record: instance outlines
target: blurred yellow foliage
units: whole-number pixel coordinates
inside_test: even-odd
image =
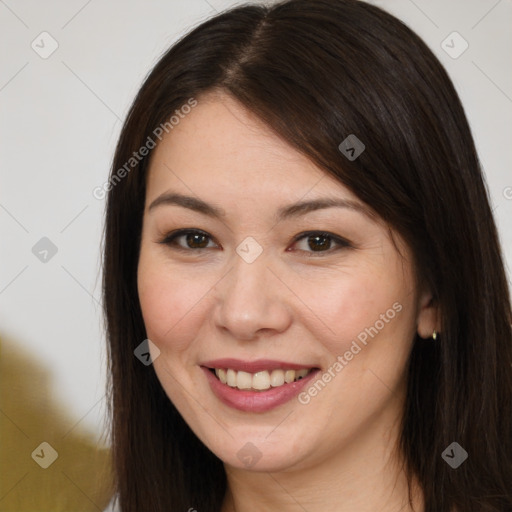
[[[107,505],[112,494],[112,486],[110,452],[101,442],[93,439],[91,435],[80,430],[80,418],[72,418],[51,394],[51,373],[17,345],[0,338],[0,512],[53,512],[102,511]],[[48,442],[59,455],[46,470],[39,466],[32,457],[32,453],[43,442]],[[41,460],[50,455],[37,451]]]

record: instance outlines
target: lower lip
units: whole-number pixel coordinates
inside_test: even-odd
[[[256,391],[240,390],[224,384],[206,367],[200,367],[204,372],[214,394],[225,404],[233,408],[246,412],[265,412],[277,407],[287,402],[299,394],[302,389],[312,380],[319,370],[314,370],[305,377],[297,381],[263,391]]]

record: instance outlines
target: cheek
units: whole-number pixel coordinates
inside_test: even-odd
[[[199,328],[200,324],[199,318],[205,305],[205,297],[208,287],[197,280],[191,280],[172,269],[156,258],[146,257],[142,252],[138,270],[138,292],[143,317],[148,337],[162,350],[182,351],[188,346],[188,340],[193,339],[195,330]]]
[[[387,281],[376,276],[365,276],[361,274],[356,274],[337,280],[333,280],[328,284],[318,289],[309,299],[320,320],[336,334],[356,334],[351,330],[364,328],[369,322],[373,323],[378,319],[380,314],[385,312],[392,307],[393,303],[400,300],[404,294],[403,290],[394,282]]]
[[[402,272],[394,272],[390,269],[386,272],[358,272],[350,275],[346,274],[342,279],[332,280],[310,297],[311,303],[321,323],[315,322],[326,335],[318,338],[332,356],[342,355],[351,348],[354,340],[362,347],[368,357],[372,353],[387,351],[394,353],[408,350],[409,346],[408,340],[413,340],[415,326],[414,322],[415,314],[412,302],[413,295]],[[357,357],[362,362],[363,358]]]

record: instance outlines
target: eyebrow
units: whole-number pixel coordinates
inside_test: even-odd
[[[307,201],[303,201],[284,206],[278,209],[276,216],[278,221],[282,221],[294,217],[300,216],[317,210],[335,207],[340,208],[347,208],[359,212],[373,219],[374,215],[370,209],[362,204],[356,201],[339,198],[326,197]],[[196,197],[181,194],[173,192],[167,192],[156,198],[149,206],[148,211],[151,211],[158,207],[166,205],[177,205],[195,211],[213,218],[220,219],[226,217],[226,212],[221,208],[206,202]]]

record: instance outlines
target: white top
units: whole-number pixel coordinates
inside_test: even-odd
[[[116,500],[116,495],[114,495],[108,505],[104,510],[103,512],[121,512],[121,508],[120,510],[119,505],[116,501],[116,503],[113,502]]]

